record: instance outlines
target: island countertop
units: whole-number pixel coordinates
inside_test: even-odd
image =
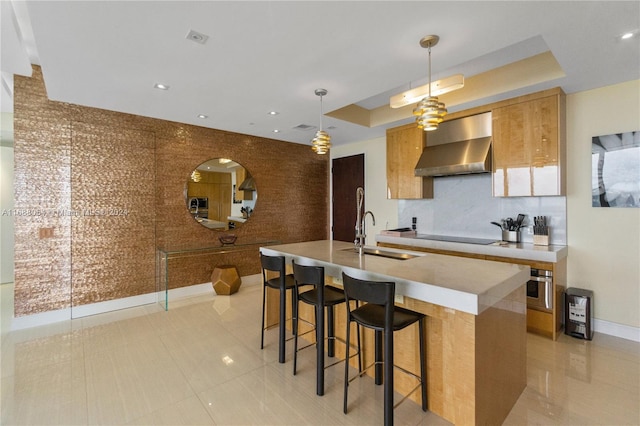
[[[396,294],[476,315],[497,303],[507,295],[526,283],[529,277],[530,271],[528,266],[426,253],[386,248],[382,250],[399,253],[410,253],[416,257],[405,260],[394,259],[367,254],[359,256],[352,243],[337,241],[322,240],[261,247],[260,251],[266,255],[282,255],[290,263],[292,259],[302,264],[324,266],[326,275],[341,279],[341,272],[359,279],[390,281],[396,281]],[[371,249],[380,249],[377,247],[367,247]]]

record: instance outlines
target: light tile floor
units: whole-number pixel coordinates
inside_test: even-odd
[[[1,418],[1,425],[79,424],[184,425],[312,424],[325,425],[360,424],[382,424],[382,388],[363,378],[352,383],[349,415],[342,414],[342,365],[327,370],[325,397],[315,396],[315,360],[313,350],[302,351],[299,356],[297,377],[291,374],[291,341],[287,347],[287,364],[277,363],[277,330],[266,331],[266,348],[260,351],[261,286],[245,286],[232,296],[211,295],[172,301],[168,313],[155,304],[19,331],[7,332],[7,303],[12,301],[12,286],[2,285]],[[528,334],[528,385],[505,422],[509,425],[542,424],[609,425],[640,424],[640,343],[597,334],[591,342],[564,336],[556,342]],[[423,413],[417,404],[406,401],[395,410],[396,424],[450,424],[432,413]]]

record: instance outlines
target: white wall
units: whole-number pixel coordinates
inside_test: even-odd
[[[13,282],[14,270],[14,218],[10,214],[14,206],[13,186],[14,164],[14,154],[13,147],[2,145],[0,148],[0,283]]]
[[[638,328],[640,324],[640,208],[591,208],[591,137],[640,130],[640,80],[629,82],[573,94],[567,97],[568,184],[567,213],[569,250],[568,263],[568,281],[570,286],[594,290],[594,315],[597,319]]]

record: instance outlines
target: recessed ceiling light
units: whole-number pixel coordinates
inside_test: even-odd
[[[274,129],[273,131],[274,133],[278,133],[281,131],[277,129]]]
[[[634,29],[636,30],[626,31],[623,33],[618,34],[618,39],[620,40],[628,40],[635,37],[639,34],[640,34],[640,29]]]
[[[164,84],[158,83],[157,82],[154,86],[154,88],[162,90],[168,90],[170,86]]]
[[[209,37],[206,35],[198,32],[194,30],[190,30],[186,37],[187,39],[195,42],[201,44],[205,44]]]
[[[208,116],[203,114],[199,114],[197,117],[201,119],[205,119],[209,117]]]
[[[271,111],[267,114],[272,115],[277,115],[280,114],[276,111]]]

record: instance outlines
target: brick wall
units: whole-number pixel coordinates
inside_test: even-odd
[[[21,316],[143,294],[155,291],[155,250],[157,246],[217,244],[219,232],[202,227],[192,219],[185,205],[186,182],[195,167],[208,159],[221,157],[230,158],[244,166],[255,178],[258,194],[255,210],[249,221],[234,230],[239,242],[255,238],[292,242],[328,238],[328,157],[315,155],[308,146],[63,103],[48,100],[40,67],[34,67],[33,77],[15,77],[14,101],[15,211],[22,214],[15,217],[15,316]],[[214,264],[236,263],[241,275],[259,273],[259,259],[257,249],[230,254],[186,259],[173,265],[170,287],[175,288],[209,281]],[[52,237],[42,231],[53,228]]]

